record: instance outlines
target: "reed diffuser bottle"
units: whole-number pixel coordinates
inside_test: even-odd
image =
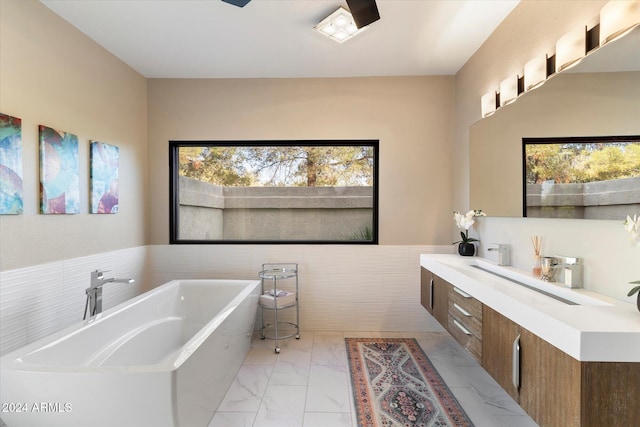
[[[533,245],[534,251],[534,262],[532,268],[532,275],[536,278],[541,278],[542,273],[541,268],[541,257],[540,253],[541,245],[541,236],[531,236],[531,240]]]

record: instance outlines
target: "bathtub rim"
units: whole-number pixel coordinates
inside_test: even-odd
[[[18,371],[25,372],[80,373],[147,373],[176,371],[183,364],[232,312],[252,293],[261,285],[260,279],[174,279],[118,304],[102,312],[94,318],[77,322],[69,326],[10,352],[0,357],[0,372],[7,372]],[[142,303],[146,300],[153,297],[153,294],[174,286],[194,282],[198,284],[209,282],[246,283],[241,291],[212,318],[204,325],[174,353],[158,363],[141,365],[80,366],[60,366],[37,363],[30,363],[22,359],[39,350],[56,344],[78,333],[83,329],[106,321],[128,308]]]

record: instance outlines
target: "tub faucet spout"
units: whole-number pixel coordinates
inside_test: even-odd
[[[88,311],[90,320],[94,318],[98,314],[102,312],[102,288],[105,283],[133,283],[135,279],[104,278],[104,272],[99,270],[91,271],[91,278],[90,287],[85,290],[87,296],[83,320],[86,320]]]

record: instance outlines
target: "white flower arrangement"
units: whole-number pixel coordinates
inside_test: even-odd
[[[633,216],[627,215],[626,221],[624,223],[625,229],[630,235],[631,241],[635,244],[640,241],[640,218],[636,215]],[[630,284],[635,284],[639,285],[639,286],[636,286],[629,291],[628,296],[631,296],[640,291],[640,284],[640,280],[636,281],[630,282]]]
[[[635,243],[640,241],[640,218],[636,215],[632,216],[628,215],[624,224],[627,231],[630,235],[631,240]]]
[[[462,240],[453,243],[453,244],[464,243],[468,243],[478,241],[477,239],[468,237],[468,230],[475,222],[474,218],[478,217],[487,216],[482,210],[470,210],[464,215],[454,210],[454,219],[458,228],[465,231],[461,231],[461,236]]]

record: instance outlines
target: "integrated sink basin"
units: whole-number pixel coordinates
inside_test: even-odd
[[[541,294],[549,297],[569,305],[580,305],[579,303],[569,300],[549,292],[543,290],[536,287],[502,275],[498,273],[485,268],[480,265],[473,265],[471,266],[477,268],[494,275],[510,281],[514,283],[532,290]]]
[[[606,306],[611,304],[597,297],[589,295],[591,292],[580,289],[574,289],[566,288],[561,284],[554,282],[545,282],[519,270],[509,267],[500,266],[480,258],[460,258],[448,259],[445,263],[449,265],[465,275],[478,279],[485,274],[487,278],[493,278],[496,280],[504,281],[503,284],[510,285],[514,284],[534,292],[545,298],[538,298],[532,297],[531,301],[536,304],[553,303],[559,302],[568,305]]]

